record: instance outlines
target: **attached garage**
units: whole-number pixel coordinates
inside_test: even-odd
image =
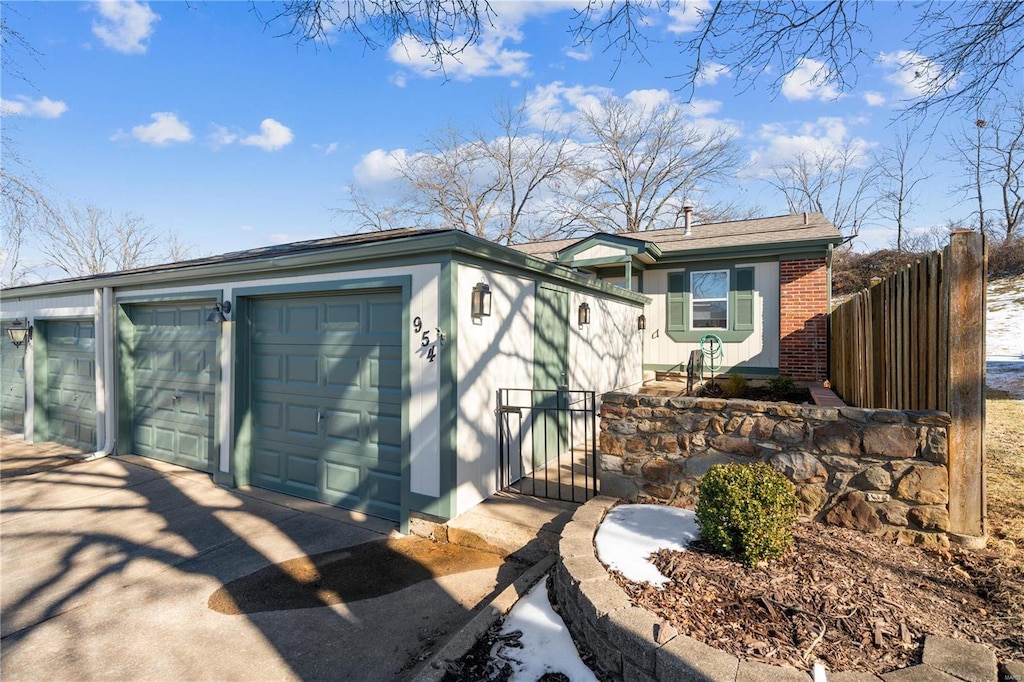
[[[122,347],[122,441],[133,453],[211,473],[216,469],[217,453],[215,445],[216,399],[220,376],[217,350],[220,331],[218,325],[206,321],[213,301],[202,300],[185,302],[141,302],[123,306],[125,313],[121,327]]]
[[[254,485],[395,520],[399,520],[402,482],[402,381],[403,315],[401,291],[391,292],[362,292],[254,299],[248,305],[251,363],[250,407],[254,416],[250,481]]]
[[[166,265],[3,290],[3,316],[36,324],[36,338],[24,348],[31,380],[24,386],[28,412],[16,415],[17,386],[8,394],[7,376],[17,376],[16,364],[4,348],[4,422],[33,424],[29,440],[57,440],[96,449],[95,456],[135,454],[209,473],[225,486],[255,486],[396,521],[407,531],[412,516],[450,519],[495,492],[498,481],[497,391],[570,386],[600,392],[624,387],[641,380],[641,344],[632,330],[646,297],[454,230],[397,230],[278,245]],[[578,326],[578,309],[587,304],[594,312],[590,325]],[[557,421],[547,432],[560,444],[564,426]]]
[[[36,343],[43,347],[36,350],[36,376],[41,376],[45,383],[42,390],[36,389],[36,402],[43,408],[36,413],[35,430],[44,439],[83,449],[90,449],[96,446],[96,361],[95,328],[93,320],[47,320],[36,325]]]
[[[26,348],[13,346],[4,339],[0,339],[0,396],[0,426],[3,430],[15,433],[24,433],[24,421],[26,405],[25,377],[25,368]]]

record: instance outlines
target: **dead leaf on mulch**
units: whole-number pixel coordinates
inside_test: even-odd
[[[698,540],[683,552],[662,550],[651,561],[672,581],[661,590],[646,583],[632,583],[614,574],[632,600],[696,639],[743,658],[807,669],[819,659],[832,671],[857,670],[879,674],[919,663],[925,633],[987,643],[1004,658],[1020,658],[1024,652],[1024,615],[1017,611],[1012,599],[1000,598],[1024,588],[1024,567],[1017,563],[1018,574],[984,553],[956,549],[940,553],[899,545],[851,530],[809,523],[794,528],[794,545],[779,560],[747,570],[741,563],[715,554]]]

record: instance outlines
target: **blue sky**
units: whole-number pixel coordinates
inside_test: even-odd
[[[36,59],[16,55],[26,79],[3,75],[3,123],[51,198],[141,214],[161,230],[176,230],[203,255],[346,232],[347,221],[330,210],[345,205],[347,183],[370,187],[388,177],[388,156],[400,150],[413,153],[427,136],[448,123],[465,128],[488,126],[493,108],[502,99],[569,111],[587,96],[687,97],[670,75],[686,66],[673,43],[691,28],[692,6],[652,17],[645,64],[628,55],[617,65],[615,50],[576,46],[567,30],[572,10],[555,2],[496,3],[498,21],[460,63],[449,62],[447,79],[398,45],[371,50],[349,34],[333,35],[329,46],[296,43],[291,37],[275,37],[285,26],[265,29],[246,2],[3,3],[4,18],[41,53]],[[913,20],[894,11],[880,14],[869,47],[876,60],[859,71],[857,86],[842,95],[814,83],[809,68],[783,76],[781,92],[771,90],[772,73],[745,91],[727,74],[712,74],[693,92],[693,116],[728,123],[738,131],[750,166],[732,185],[715,189],[715,195],[760,207],[765,215],[786,213],[785,201],[761,179],[770,160],[790,153],[849,142],[866,155],[889,144],[900,101],[913,94],[913,82],[899,64]],[[952,189],[962,182],[954,165],[945,161],[946,131],[961,124],[947,116],[918,147],[931,174],[911,223],[922,228],[969,215],[970,206]],[[886,246],[895,234],[880,218],[862,229],[861,248]]]

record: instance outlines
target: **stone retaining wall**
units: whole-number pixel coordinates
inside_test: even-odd
[[[695,506],[699,480],[711,466],[731,462],[765,462],[786,475],[795,484],[801,516],[876,534],[887,534],[909,544],[947,545],[949,490],[947,465],[950,417],[945,412],[877,410],[848,407],[835,408],[751,401],[609,393],[603,396],[599,445],[600,458],[599,473],[602,494],[638,501],[653,501],[685,507]]]
[[[562,531],[554,580],[554,589],[561,613],[575,641],[592,653],[603,679],[636,682],[811,682],[811,674],[792,668],[774,666],[738,658],[680,633],[653,613],[632,604],[628,596],[611,577],[594,552],[593,538],[608,509],[619,500],[602,496],[594,498],[579,508]],[[970,680],[978,682],[1024,679],[1021,662],[1005,662],[998,673],[996,656],[984,645],[928,635],[925,639],[921,664],[879,676],[864,672],[828,672],[829,682],[908,682],[912,680]]]

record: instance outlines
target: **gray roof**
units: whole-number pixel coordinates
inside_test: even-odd
[[[53,280],[39,284],[51,284],[98,280],[132,274],[153,273],[186,268],[272,258],[356,245],[382,242],[416,236],[423,236],[453,231],[449,228],[425,229],[402,228],[383,231],[343,235],[262,247],[182,261],[59,280]],[[38,286],[38,284],[29,284],[4,289],[7,291]]]
[[[676,228],[635,233],[617,233],[622,236],[654,243],[665,253],[699,250],[729,249],[733,247],[759,245],[769,247],[774,244],[791,244],[795,242],[829,242],[837,244],[843,240],[839,230],[820,213],[803,213],[782,216],[693,225],[689,235],[685,235],[683,228]],[[559,240],[518,245],[511,248],[547,260],[553,260],[556,253],[586,238]]]

